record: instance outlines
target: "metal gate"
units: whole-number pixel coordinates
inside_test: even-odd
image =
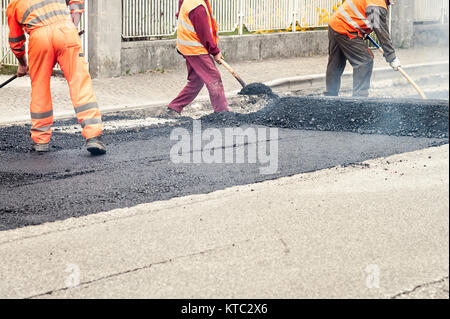
[[[415,22],[437,22],[444,23],[448,22],[449,18],[449,0],[415,0]]]
[[[8,39],[9,37],[9,30],[7,22],[6,14],[6,10],[9,4],[10,0],[0,0],[0,61],[4,58],[2,64],[9,65],[16,65],[18,64],[17,60],[14,55],[10,50]],[[81,39],[82,39],[83,51],[84,49],[86,59],[88,59],[88,36],[89,32],[88,27],[88,4],[89,0],[85,0],[85,8],[86,12],[82,16],[79,29],[85,31],[85,32]]]
[[[216,18],[219,25],[219,32],[232,32],[237,29],[239,34],[243,33],[244,27],[251,32],[260,31],[286,29],[295,24],[305,28],[314,28],[326,26],[330,17],[337,7],[342,4],[342,0],[210,0]],[[122,0],[122,35],[123,39],[130,41],[155,37],[173,36],[176,31],[177,23],[175,15],[178,10],[178,0]],[[292,28],[294,32],[297,28]]]

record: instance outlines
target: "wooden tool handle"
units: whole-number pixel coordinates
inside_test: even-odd
[[[422,99],[426,100],[427,98],[423,91],[420,88],[408,74],[400,67],[399,66],[398,70],[408,81],[416,90],[420,95],[421,95]]]
[[[222,59],[221,62],[224,67],[234,76],[244,89],[245,86],[246,88],[246,83],[241,79],[239,75],[237,75],[231,66],[226,62]]]
[[[425,101],[427,98],[423,91],[420,88],[408,74],[400,67],[399,66],[398,70],[407,80],[416,90]],[[382,49],[380,45],[378,45],[370,36],[366,37],[373,43],[382,54],[384,54],[384,50]]]

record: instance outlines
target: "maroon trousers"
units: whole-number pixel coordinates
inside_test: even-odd
[[[169,108],[174,110],[180,112],[196,98],[205,84],[209,92],[210,97],[214,112],[223,112],[230,111],[226,97],[220,73],[217,68],[214,61],[210,55],[199,55],[197,56],[185,56],[188,73],[188,83],[178,96],[169,104]]]

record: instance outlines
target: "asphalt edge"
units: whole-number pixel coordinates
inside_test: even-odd
[[[310,75],[276,79],[263,83],[270,87],[275,91],[287,90],[291,91],[324,87],[326,76],[325,74],[314,74]],[[170,100],[163,100],[159,101],[154,101],[146,103],[133,104],[125,106],[109,106],[101,107],[101,111],[103,115],[114,113],[128,111],[147,109],[150,115],[154,114],[155,116],[166,106],[170,103]],[[449,70],[449,60],[443,61],[430,63],[409,65],[402,67],[412,78],[426,75],[442,74],[442,70]],[[395,72],[389,67],[384,68],[378,68],[373,70],[373,82],[381,80],[391,80],[406,81],[399,72]],[[29,116],[12,118],[11,120],[0,122],[0,126],[6,126],[29,123],[30,121]],[[54,116],[54,120],[68,120],[74,118],[73,112],[62,112]],[[348,71],[343,74],[342,82],[345,84],[352,81],[353,71]],[[239,90],[226,92],[227,99],[231,100],[238,97]],[[209,95],[201,95],[193,103],[209,102]]]

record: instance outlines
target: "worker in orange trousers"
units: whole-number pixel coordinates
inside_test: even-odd
[[[49,143],[52,135],[53,111],[50,84],[51,77],[54,66],[58,63],[63,71],[69,86],[71,97],[77,118],[83,129],[82,134],[87,139],[86,146],[88,151],[94,155],[100,155],[106,153],[106,148],[100,137],[102,133],[102,123],[101,116],[92,87],[91,79],[82,49],[77,27],[84,9],[84,0],[11,0],[6,13],[10,30],[9,41],[12,50],[20,62],[17,73],[19,77],[24,76],[29,72],[32,86],[31,103],[31,118],[32,122],[31,137],[34,143],[32,148],[38,152],[49,152]],[[29,68],[27,62],[25,45],[26,41],[25,32],[29,34],[29,45],[28,50]]]

